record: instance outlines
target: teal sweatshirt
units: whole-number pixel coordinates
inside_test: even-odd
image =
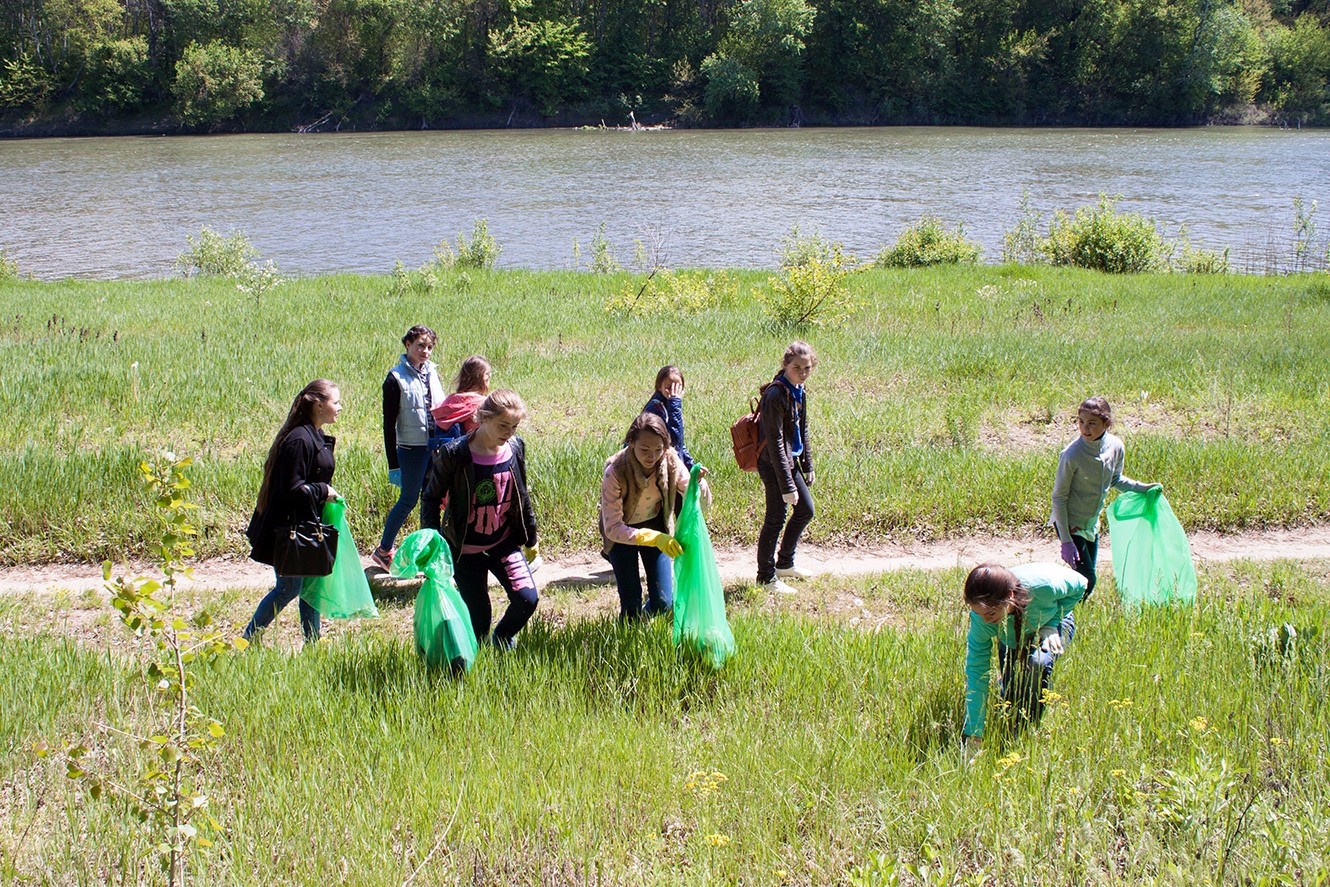
[[[1010,569],[1030,594],[1030,601],[1026,607],[1022,631],[1023,639],[1028,639],[1044,626],[1057,626],[1082,598],[1088,581],[1077,572],[1060,564],[1037,563],[1017,566]],[[971,610],[965,663],[966,683],[966,711],[964,735],[980,737],[983,733],[995,641],[1011,646],[1021,646],[1015,636],[1014,616],[1009,615],[1000,626],[989,624]]]

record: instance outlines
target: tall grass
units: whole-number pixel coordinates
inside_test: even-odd
[[[204,553],[241,552],[263,456],[296,390],[318,375],[339,381],[347,408],[338,424],[338,489],[350,499],[353,532],[368,547],[393,501],[381,449],[378,391],[407,325],[428,322],[442,333],[435,356],[448,376],[467,353],[485,353],[495,364],[495,383],[517,388],[528,402],[532,482],[547,547],[593,546],[600,467],[649,393],[656,367],[678,362],[690,381],[685,406],[690,447],[715,473],[714,533],[723,540],[753,540],[760,487],[731,463],[727,430],[758,385],[772,376],[791,333],[770,329],[755,295],[768,275],[736,271],[741,291],[732,304],[691,316],[618,319],[603,308],[629,275],[472,271],[442,273],[436,291],[394,294],[388,277],[335,276],[291,282],[255,303],[224,281],[0,283],[0,437],[0,515],[13,530],[0,539],[0,563],[101,558],[139,544],[145,529],[131,467],[144,450],[166,445],[195,457],[204,508]],[[808,331],[822,361],[810,383],[819,516],[810,529],[813,540],[846,540],[865,534],[951,534],[983,529],[1018,532],[1043,524],[1058,449],[1072,437],[1073,406],[1093,392],[1115,404],[1132,476],[1162,481],[1185,525],[1227,529],[1324,521],[1330,514],[1330,491],[1304,480],[1329,474],[1330,291],[1320,278],[1109,276],[1068,269],[1003,267],[864,272],[850,283],[869,307],[844,329]]]
[[[401,634],[373,627],[301,655],[255,647],[204,678],[200,703],[229,725],[213,801],[228,831],[221,850],[201,861],[209,883],[401,883],[440,845],[416,883],[886,884],[908,864],[956,874],[960,883],[1129,884],[1249,883],[1276,872],[1292,883],[1312,883],[1330,867],[1328,795],[1330,656],[1330,578],[1325,565],[1237,564],[1204,571],[1197,608],[1126,614],[1115,604],[1111,579],[1079,613],[1080,631],[1055,676],[1053,701],[1040,730],[1013,736],[995,711],[982,755],[967,765],[959,753],[964,642],[959,570],[866,577],[851,590],[875,606],[889,600],[898,607],[899,629],[870,632],[731,603],[740,654],[718,674],[673,652],[666,624],[627,628],[605,618],[558,628],[537,619],[512,655],[485,655],[461,682],[421,669]],[[85,883],[134,881],[144,838],[112,804],[79,800],[57,770],[36,763],[26,747],[35,739],[86,733],[92,720],[131,721],[142,708],[123,660],[45,634],[0,644],[0,809],[0,864],[10,877]],[[0,605],[0,624],[10,628],[29,617],[13,602]]]

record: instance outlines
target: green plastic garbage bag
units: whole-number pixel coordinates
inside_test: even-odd
[[[326,576],[305,579],[300,596],[324,617],[338,619],[362,617],[375,618],[379,615],[361,563],[358,551],[345,517],[346,501],[339,498],[325,503],[322,514],[322,521],[338,529],[338,543],[332,572]]]
[[[723,590],[714,552],[699,500],[700,465],[694,465],[674,534],[683,549],[673,564],[675,590],[673,639],[676,645],[686,645],[702,654],[714,668],[720,668],[736,650],[736,644],[726,618]]]
[[[1118,496],[1107,510],[1113,565],[1117,586],[1125,605],[1133,607],[1148,603],[1194,602],[1197,582],[1189,545],[1184,531],[1165,497],[1158,490],[1143,493],[1127,492]]]
[[[425,579],[416,598],[414,612],[414,633],[417,652],[432,667],[448,666],[460,670],[469,669],[477,655],[477,641],[474,635],[469,611],[455,584],[452,556],[446,541],[436,530],[422,529],[407,536],[398,549],[391,563],[391,575],[401,578],[412,578],[423,572]]]

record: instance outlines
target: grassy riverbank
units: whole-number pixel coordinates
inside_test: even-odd
[[[623,320],[605,311],[605,301],[640,277],[504,271],[445,276],[436,292],[392,295],[387,277],[336,276],[292,282],[254,302],[225,281],[0,283],[0,464],[0,516],[9,528],[0,544],[0,564],[117,556],[149,536],[134,469],[143,452],[165,447],[194,457],[204,530],[200,553],[239,552],[267,446],[297,389],[323,375],[341,383],[346,410],[339,424],[337,487],[350,501],[356,539],[368,549],[391,502],[379,426],[379,388],[407,325],[424,321],[442,332],[436,357],[449,374],[463,355],[482,351],[495,363],[495,383],[517,388],[528,401],[533,487],[547,548],[593,546],[599,471],[665,362],[682,364],[689,383],[685,406],[690,448],[715,471],[714,535],[730,542],[755,538],[760,488],[729,457],[728,427],[760,383],[770,378],[792,333],[770,328],[754,295],[768,275],[736,272],[737,296],[703,314]],[[807,331],[822,360],[810,383],[819,512],[809,534],[820,541],[1034,528],[1045,520],[1057,451],[1072,436],[1073,406],[1090,393],[1104,394],[1115,405],[1132,477],[1162,481],[1185,526],[1226,530],[1324,522],[1330,514],[1330,372],[1330,286],[1325,277],[1125,276],[1006,266],[905,272],[871,271],[852,280],[868,307],[845,329]]]
[[[1225,564],[1203,568],[1197,608],[1127,615],[1116,604],[1111,577],[1078,613],[1081,631],[1055,677],[1053,704],[1039,732],[1010,737],[996,714],[982,756],[967,766],[959,756],[964,612],[957,602],[960,570],[816,582],[810,594],[852,593],[874,610],[889,603],[898,617],[881,632],[789,613],[793,600],[731,599],[731,617],[741,653],[717,674],[676,657],[663,624],[625,630],[606,620],[579,621],[558,629],[538,618],[510,656],[484,655],[463,683],[423,672],[406,643],[410,601],[383,601],[383,617],[298,656],[281,640],[234,657],[201,678],[199,704],[229,731],[207,789],[225,834],[202,865],[201,883],[398,885],[427,860],[417,884],[853,884],[873,887],[903,884],[1183,884],[1323,882],[1330,872],[1330,825],[1324,816],[1330,779],[1330,669],[1330,563]],[[14,882],[134,883],[146,848],[137,824],[113,803],[80,800],[56,763],[34,758],[31,743],[85,735],[97,720],[131,728],[145,716],[140,680],[67,621],[87,602],[0,599],[0,766],[0,873]],[[1281,645],[1279,628],[1296,629],[1298,641]]]

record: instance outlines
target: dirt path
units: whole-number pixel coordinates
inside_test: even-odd
[[[1005,564],[1057,559],[1057,545],[1047,537],[960,537],[936,542],[833,548],[804,545],[799,550],[799,566],[818,574],[859,575],[907,569],[939,569],[970,565],[989,560]],[[1196,533],[1189,538],[1196,561],[1300,559],[1330,559],[1330,525],[1292,530],[1254,532],[1231,535]],[[0,594],[76,592],[102,587],[100,565],[84,564],[0,569]],[[272,585],[272,569],[248,560],[214,559],[196,564],[196,579],[188,585],[201,589],[263,588]],[[595,552],[577,552],[546,560],[536,578],[541,586],[613,584],[608,564]],[[721,577],[726,583],[752,579],[755,567],[752,547],[717,549]],[[1098,558],[1103,566],[1112,563],[1107,543]]]

